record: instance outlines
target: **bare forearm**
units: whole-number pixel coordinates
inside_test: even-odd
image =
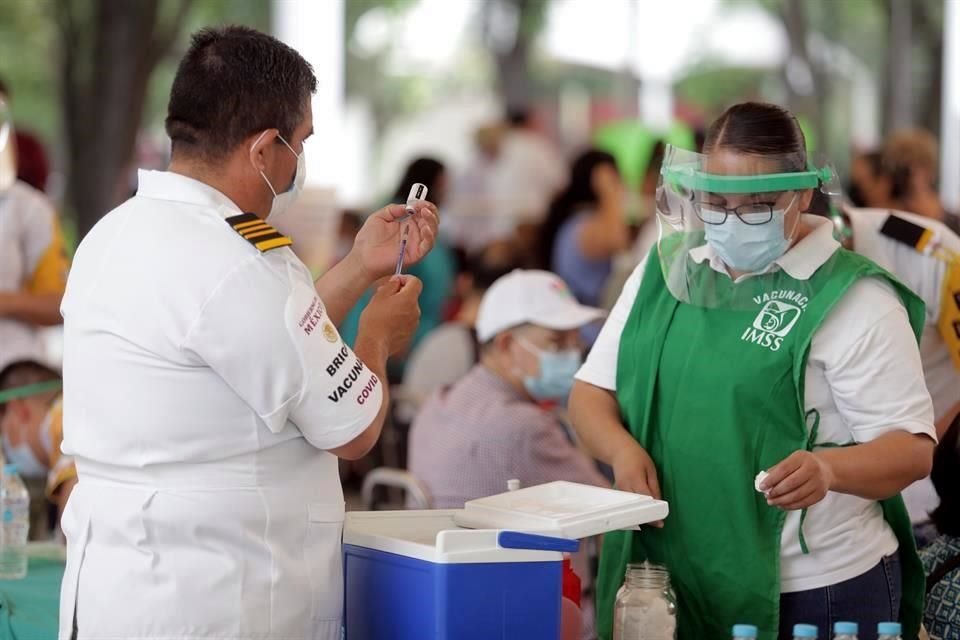
[[[317,292],[324,304],[328,315],[335,325],[339,326],[364,293],[373,284],[374,279],[366,273],[360,264],[359,258],[352,252],[314,283]]]
[[[52,326],[62,324],[63,320],[60,314],[60,306],[62,299],[62,294],[34,294],[19,292],[21,293],[0,293],[0,317],[16,320],[22,322],[39,326]]]
[[[904,432],[898,432],[885,435],[871,442],[850,447],[820,450],[814,453],[828,464],[833,477],[829,487],[831,491],[848,494],[871,500],[882,500],[895,495],[914,482],[929,475],[935,445],[932,439],[924,435],[917,435]]]
[[[570,419],[582,443],[593,457],[609,465],[613,463],[615,456],[626,448],[639,446],[627,430],[623,427],[616,398],[612,392],[580,381],[576,381],[570,395],[569,408]]]
[[[582,232],[581,239],[581,248],[586,256],[593,258],[606,258],[617,254],[626,248],[629,238],[629,231],[622,203],[619,199],[606,199],[600,203],[598,215],[589,219]]]

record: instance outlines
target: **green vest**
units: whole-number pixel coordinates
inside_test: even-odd
[[[754,624],[760,629],[760,640],[777,639],[779,623],[781,533],[787,513],[770,505],[754,487],[755,474],[778,463],[797,450],[813,450],[819,416],[804,405],[805,370],[811,341],[819,326],[853,283],[866,276],[886,279],[899,293],[918,337],[923,324],[924,303],[880,267],[853,253],[840,249],[807,281],[798,281],[781,271],[751,278],[749,287],[769,292],[754,299],[755,308],[711,309],[678,302],[665,286],[658,259],[650,259],[620,341],[617,376],[617,396],[624,423],[656,463],[664,499],[670,503],[671,512],[663,528],[613,532],[604,539],[598,585],[598,622],[601,639],[610,639],[616,593],[622,583],[627,563],[647,560],[667,566],[678,598],[678,637],[682,640],[714,640],[728,637],[735,623]],[[885,516],[900,542],[904,594],[901,615],[905,639],[916,639],[922,614],[923,574],[903,500],[898,496],[882,503]],[[694,279],[714,292],[738,285],[705,264],[693,269]]]

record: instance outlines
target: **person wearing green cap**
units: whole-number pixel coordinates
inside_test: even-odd
[[[54,370],[36,361],[20,359],[0,369],[0,434],[3,446],[3,458],[5,462],[15,464],[31,495],[30,516],[30,539],[35,540],[48,540],[52,532],[60,533],[59,523],[77,479],[75,462],[71,456],[63,455],[61,449],[63,434],[62,384],[60,375]],[[51,521],[50,505],[56,506],[56,521]]]
[[[646,560],[667,566],[677,595],[679,640],[727,637],[733,624],[746,619],[757,626],[759,640],[790,639],[795,623],[811,623],[828,630],[838,621],[854,619],[865,625],[864,639],[882,620],[901,619],[907,639],[918,637],[924,580],[900,490],[929,473],[936,437],[931,399],[924,384],[917,340],[924,318],[923,304],[911,291],[869,260],[839,247],[829,221],[809,214],[815,192],[835,193],[835,173],[809,164],[803,135],[793,115],[774,104],[746,103],[731,107],[709,128],[702,154],[669,148],[665,155],[656,201],[660,236],[656,248],[626,284],[573,388],[569,408],[574,427],[593,455],[613,467],[617,488],[665,498],[672,511],[660,528],[608,534],[604,541],[597,589],[600,638],[610,638],[614,599],[627,564]]]

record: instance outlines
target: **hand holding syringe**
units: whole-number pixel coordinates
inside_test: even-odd
[[[405,221],[416,213],[414,206],[417,202],[424,201],[428,190],[426,186],[420,183],[415,183],[411,188],[406,203],[406,215],[397,220],[402,226],[400,248],[396,267],[395,271],[395,275],[400,275],[402,272],[409,232],[409,226]]]

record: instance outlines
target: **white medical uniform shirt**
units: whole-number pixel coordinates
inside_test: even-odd
[[[79,480],[63,520],[69,552],[61,599],[61,640],[69,639],[75,615],[79,638],[339,640],[342,603],[341,534],[344,506],[336,456],[324,451],[344,445],[360,434],[376,416],[382,401],[381,382],[343,343],[318,298],[309,271],[286,246],[261,253],[224,220],[241,212],[227,197],[204,184],[170,172],[141,172],[138,195],[108,214],[87,236],[77,252],[62,308],[65,319],[64,453],[76,457]]]
[[[818,443],[864,443],[898,430],[935,437],[931,398],[924,384],[918,348],[904,306],[890,285],[874,277],[856,281],[832,310],[812,338],[805,374],[805,408],[818,410],[820,417]],[[781,592],[797,592],[827,587],[864,574],[899,548],[896,536],[884,520],[880,503],[830,491],[823,501],[810,508],[802,529],[811,554],[803,554],[799,542],[801,511],[788,511],[781,539]],[[645,266],[641,264],[629,279],[576,379],[615,392],[620,337],[636,298]],[[799,280],[808,280],[840,247],[832,236],[832,225],[827,219],[804,216],[805,221],[816,228],[771,266]],[[713,269],[726,273],[725,265],[707,244],[690,252],[693,259],[708,262]]]
[[[920,351],[926,385],[931,395],[937,420],[947,414],[960,400],[960,373],[953,364],[949,350],[937,326],[940,319],[944,282],[949,266],[946,261],[919,252],[914,248],[880,233],[880,229],[891,214],[933,231],[940,247],[960,256],[960,238],[941,222],[911,213],[881,209],[849,209],[848,213],[853,230],[854,250],[867,257],[889,271],[925,301],[926,307],[925,324],[920,344]],[[940,502],[930,478],[926,478],[908,487],[903,494],[912,522],[928,522],[930,513]]]

